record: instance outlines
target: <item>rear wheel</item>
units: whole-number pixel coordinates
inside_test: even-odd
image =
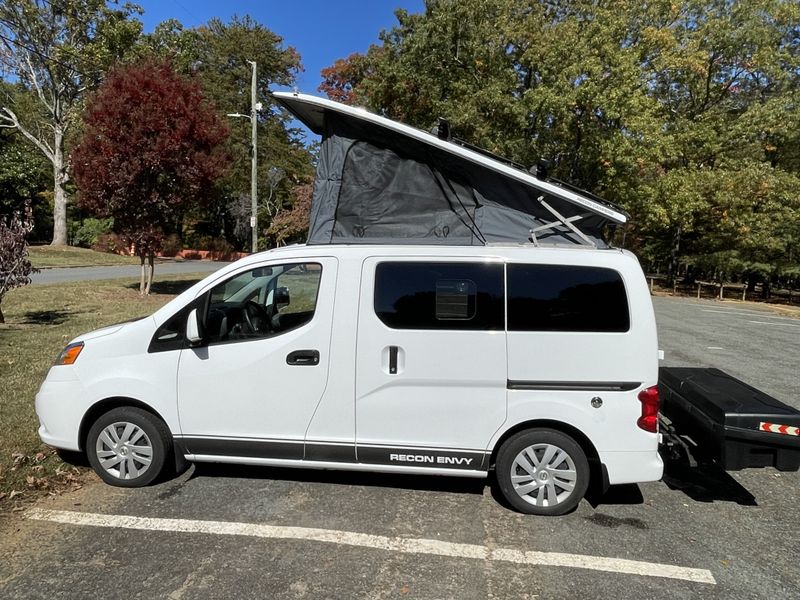
[[[505,499],[515,508],[524,513],[549,516],[562,515],[575,509],[588,489],[590,471],[586,455],[578,443],[568,435],[556,430],[543,428],[527,430],[516,434],[507,440],[499,450],[496,463],[496,476],[499,487]]]
[[[159,418],[144,410],[134,407],[122,407],[111,410],[98,418],[89,431],[86,442],[86,451],[89,462],[97,474],[108,484],[124,487],[140,487],[152,483],[162,471],[171,452],[170,438],[168,428]]]

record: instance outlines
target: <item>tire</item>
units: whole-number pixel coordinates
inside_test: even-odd
[[[557,430],[541,428],[536,428],[517,433],[504,442],[498,453],[495,468],[496,479],[502,495],[511,506],[523,513],[545,516],[563,515],[575,509],[585,495],[589,485],[590,471],[585,452],[573,438]]]
[[[122,487],[141,487],[152,483],[164,470],[172,454],[171,435],[165,423],[151,413],[136,407],[118,407],[104,414],[95,421],[87,436],[85,449],[90,464],[103,481],[111,485]]]

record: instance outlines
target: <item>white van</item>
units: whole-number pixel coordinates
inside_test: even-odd
[[[42,440],[58,448],[84,452],[101,478],[110,484],[131,487],[147,485],[185,459],[189,461],[481,477],[493,472],[506,500],[521,512],[545,515],[563,514],[577,506],[592,480],[604,485],[659,480],[664,469],[658,451],[658,357],[655,319],[647,285],[636,257],[624,250],[506,245],[451,247],[380,245],[311,245],[277,249],[244,258],[197,283],[150,317],[84,334],[68,344],[52,367],[35,400]]]

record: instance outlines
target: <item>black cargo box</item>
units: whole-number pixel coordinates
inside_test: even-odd
[[[659,374],[659,386],[661,401],[661,412],[672,422],[679,433],[688,435],[698,446],[701,451],[711,456],[726,470],[739,470],[744,468],[772,466],[782,471],[793,471],[800,468],[800,437],[797,433],[800,426],[800,412],[795,409],[717,369],[706,368],[661,367]]]

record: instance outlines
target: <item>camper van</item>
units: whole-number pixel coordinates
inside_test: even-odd
[[[659,480],[663,467],[658,451],[658,356],[656,326],[648,288],[635,256],[606,243],[608,228],[625,223],[627,216],[613,204],[548,176],[545,168],[527,169],[452,138],[445,120],[432,132],[421,131],[360,109],[301,94],[275,93],[273,99],[321,136],[308,243],[252,255],[224,268],[191,287],[150,317],[79,336],[64,349],[35,398],[42,440],[58,448],[84,452],[101,478],[113,486],[144,486],[183,461],[210,462],[494,478],[507,501],[521,512],[555,516],[574,509],[589,487]]]
[[[599,485],[655,481],[662,475],[657,426],[658,405],[656,327],[648,287],[635,257],[625,251],[512,247],[292,246],[244,258],[197,283],[149,317],[80,336],[64,349],[36,398],[42,440],[58,448],[84,451],[100,478],[113,485],[134,487],[149,484],[178,460],[477,477],[493,472],[505,498],[521,512],[558,515],[577,506],[593,478]]]

